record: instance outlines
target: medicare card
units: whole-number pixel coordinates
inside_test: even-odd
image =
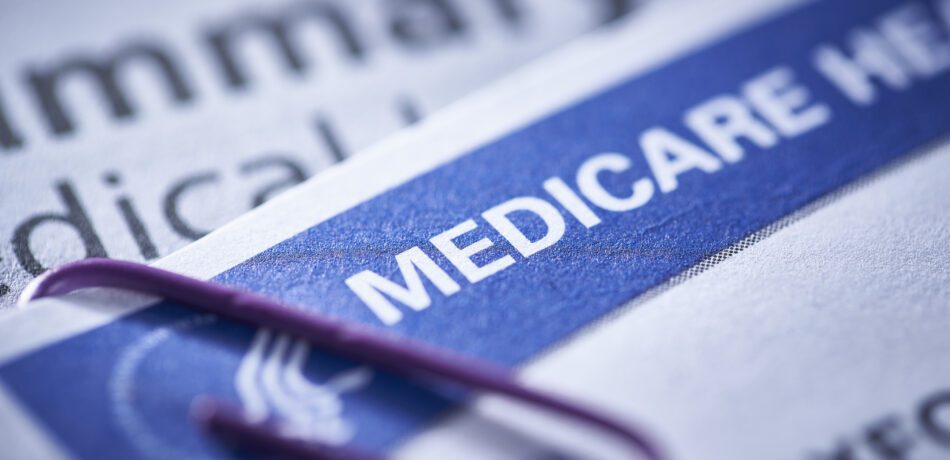
[[[270,296],[322,315],[350,321],[516,369],[522,383],[566,395],[644,429],[669,459],[916,460],[950,457],[950,149],[950,0],[733,1],[649,2],[624,30],[587,38],[332,169],[156,264],[163,268]],[[241,406],[248,416],[272,418],[297,439],[356,446],[401,458],[630,458],[631,454],[597,433],[506,400],[444,390],[339,357],[296,338],[195,312],[182,304],[117,292],[93,291],[32,303],[0,321],[0,437],[10,458],[227,458],[232,451],[197,427],[187,414],[196,395],[210,394]]]

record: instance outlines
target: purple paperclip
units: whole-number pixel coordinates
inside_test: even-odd
[[[336,320],[288,306],[255,294],[192,278],[138,263],[105,259],[86,259],[50,270],[35,281],[24,294],[24,300],[61,295],[83,288],[104,287],[130,290],[167,298],[199,310],[242,322],[283,332],[302,338],[317,346],[395,373],[417,378],[435,378],[483,392],[499,394],[545,410],[585,422],[622,440],[634,452],[649,460],[660,460],[664,458],[655,444],[639,430],[572,401],[524,386],[514,379],[510,370],[489,363],[359,324]],[[283,436],[269,424],[247,420],[240,411],[215,400],[205,400],[195,406],[193,414],[207,430],[252,450],[296,458],[324,459],[380,457],[347,447],[311,442],[306,443]]]

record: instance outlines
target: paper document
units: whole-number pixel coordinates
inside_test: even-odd
[[[619,24],[635,9],[633,1],[521,0],[314,0],[263,2],[241,1],[13,1],[7,1],[0,16],[0,40],[7,44],[0,58],[0,255],[0,311],[13,305],[24,284],[50,267],[89,256],[152,261],[192,241],[297,183],[582,33],[610,23]]]

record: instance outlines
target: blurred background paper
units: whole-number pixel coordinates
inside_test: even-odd
[[[84,2],[11,0],[0,5],[0,40],[6,45],[0,59],[0,216],[0,311],[11,306],[25,283],[51,266],[93,255],[150,262],[175,250],[299,182],[582,33],[609,24],[621,24],[634,8],[633,0],[359,0],[153,2],[102,0]]]

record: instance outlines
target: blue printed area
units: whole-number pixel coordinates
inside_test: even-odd
[[[461,293],[445,298],[431,285],[432,304],[425,312],[410,312],[393,328],[394,332],[507,365],[517,365],[641,293],[823,195],[949,132],[950,77],[945,73],[900,92],[883,90],[874,105],[858,108],[813,69],[810,54],[819,43],[841,43],[847,30],[870,23],[896,1],[820,1],[726,40],[647,75],[623,83],[486,146],[278,244],[217,277],[216,281],[275,296],[331,315],[383,327],[343,281],[365,268],[402,283],[393,256],[418,245],[462,285]],[[72,452],[87,458],[129,458],[176,453],[189,457],[220,454],[218,447],[198,433],[184,415],[193,396],[209,393],[236,401],[235,375],[254,333],[244,326],[200,318],[172,304],[162,303],[141,312],[36,352],[0,369],[2,380]],[[681,124],[685,110],[720,93],[736,93],[739,84],[780,64],[795,69],[797,80],[834,113],[830,123],[764,151],[746,143],[746,158],[713,174],[693,170],[680,176],[679,188],[668,194],[657,193],[647,205],[628,213],[599,212],[604,223],[588,230],[563,211],[568,228],[558,244],[525,260],[478,216],[493,205],[522,194],[550,199],[541,188],[543,180],[557,175],[573,187],[575,171],[583,161],[600,152],[621,152],[636,163],[630,171],[604,178],[615,194],[629,193],[630,182],[650,174],[637,145],[640,132],[660,125],[702,146]],[[355,426],[355,442],[373,448],[387,448],[417,431],[453,404],[453,398],[378,373],[368,388],[343,395],[343,418]],[[459,244],[488,236],[496,245],[475,259],[482,263],[510,253],[518,262],[481,283],[470,285],[428,242],[429,238],[473,217],[480,227]],[[317,353],[307,358],[306,379],[321,383],[355,364]],[[544,232],[538,221],[525,214],[518,223],[536,236]]]

